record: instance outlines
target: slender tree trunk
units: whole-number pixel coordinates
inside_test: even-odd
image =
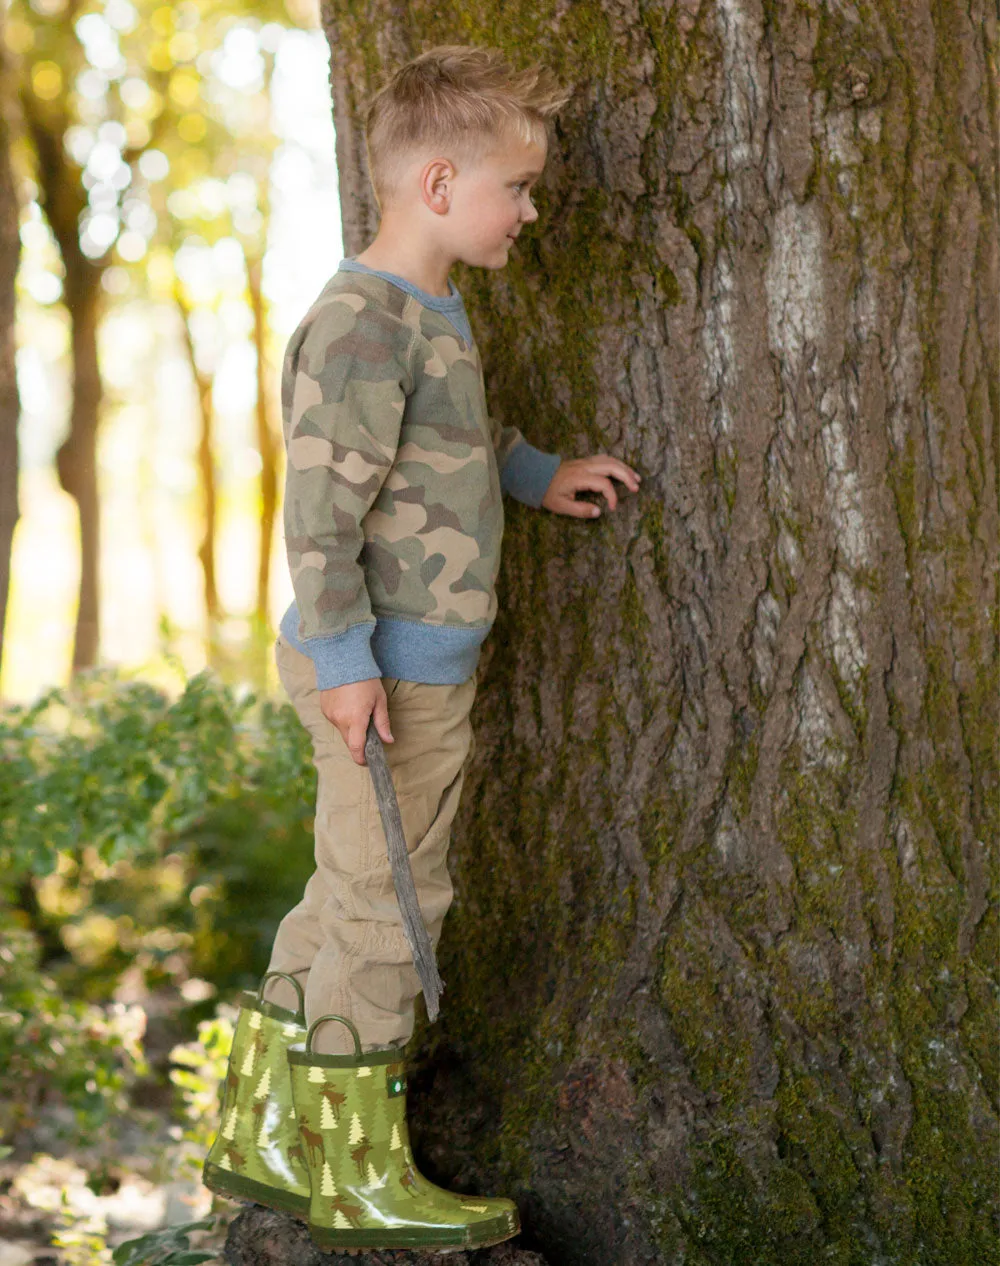
[[[20,96],[35,148],[41,200],[61,254],[65,270],[64,301],[71,323],[72,401],[68,436],[56,454],[56,467],[61,486],[78,502],[81,554],[79,597],[72,662],[73,672],[95,664],[99,645],[99,607],[100,513],[97,470],[97,436],[103,388],[99,365],[97,339],[103,304],[101,282],[106,260],[88,260],[79,246],[79,220],[85,204],[80,170],[67,158],[63,145],[64,128],[41,110],[29,90]]]
[[[218,502],[216,472],[214,457],[214,409],[212,376],[199,369],[190,323],[192,310],[179,284],[175,289],[175,299],[181,318],[184,345],[197,392],[200,424],[197,465],[202,496],[203,534],[198,549],[198,557],[202,568],[209,661],[215,663],[218,651],[218,628],[221,616],[216,577],[216,546],[218,523]]]
[[[99,643],[99,592],[100,510],[97,470],[97,434],[103,390],[99,367],[97,341],[101,312],[100,270],[82,255],[76,238],[58,237],[66,271],[64,299],[71,316],[72,400],[69,434],[56,454],[56,467],[61,486],[78,504],[81,558],[79,597],[72,662],[73,672],[95,665]]]
[[[261,460],[260,487],[261,492],[260,515],[260,537],[257,584],[256,618],[259,629],[267,628],[271,552],[277,508],[279,441],[271,400],[267,352],[267,314],[262,289],[262,267],[260,258],[247,261],[248,285],[253,320],[254,344],[256,355],[256,441]]]
[[[390,64],[436,42],[498,43],[518,62],[542,58],[577,88],[551,143],[538,224],[522,235],[504,272],[459,274],[486,365],[492,404],[539,446],[571,456],[607,448],[641,469],[642,493],[593,525],[509,506],[498,622],[481,665],[475,756],[454,835],[455,908],[444,925],[442,1022],[424,1032],[414,1100],[418,1151],[443,1181],[512,1193],[549,1261],[597,1266],[997,1262],[997,657],[998,511],[996,10],[982,0],[822,3],[818,0],[596,0],[528,5],[329,0],[322,8],[329,39],[347,251],[364,247],[376,224],[360,143],[363,105]]]
[[[19,407],[15,360],[15,285],[20,249],[17,200],[10,158],[11,127],[10,122],[14,101],[7,87],[0,89],[0,667],[2,660],[10,579],[10,569],[13,534],[19,518],[18,482],[18,445],[17,430]],[[4,9],[0,6],[0,77],[5,85],[9,83],[9,55],[4,51],[3,38]]]

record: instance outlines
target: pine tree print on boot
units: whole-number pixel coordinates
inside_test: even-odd
[[[434,1185],[417,1171],[409,1141],[406,1114],[406,1086],[402,1047],[363,1053],[357,1029],[344,1016],[321,1016],[309,1029],[304,1043],[289,1047],[288,1061],[300,1139],[309,1170],[311,1193],[308,1222],[313,1240],[323,1249],[380,1248],[458,1249],[483,1247],[511,1238],[521,1229],[516,1205],[507,1199],[459,1196]],[[353,1056],[324,1055],[311,1050],[315,1029],[329,1021],[340,1022],[351,1032],[356,1050]]]
[[[223,1088],[220,1130],[203,1166],[203,1183],[213,1191],[237,1199],[250,1199],[268,1207],[306,1217],[309,1209],[309,1177],[297,1130],[286,1053],[292,1043],[302,1041],[305,1031],[303,988],[294,977],[274,971],[263,976],[257,994],[244,991]],[[295,988],[299,1002],[299,1011],[291,1011],[263,1000],[264,987],[272,977],[281,977]]]

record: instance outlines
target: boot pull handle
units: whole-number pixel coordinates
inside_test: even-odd
[[[351,1021],[339,1015],[331,1014],[319,1018],[308,1029],[305,1042],[305,1052],[307,1056],[313,1055],[312,1046],[313,1033],[322,1025],[328,1021],[336,1021],[346,1026],[353,1037],[355,1049],[354,1055],[359,1060],[363,1060],[363,1054],[360,1037],[358,1031]]]
[[[303,1025],[305,1021],[305,1006],[303,989],[299,981],[293,976],[283,972],[267,972],[262,978],[257,993],[257,1004],[263,1003],[263,995],[267,982],[273,978],[280,978],[291,984],[294,988],[298,999],[297,1016]]]

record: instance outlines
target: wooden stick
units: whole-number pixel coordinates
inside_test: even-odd
[[[439,973],[433,947],[420,910],[398,802],[381,740],[372,717],[369,723],[365,746],[365,755],[372,777],[380,816],[386,838],[391,869],[404,930],[423,991],[429,1020],[434,1021],[439,1013],[439,1001],[444,985]]]

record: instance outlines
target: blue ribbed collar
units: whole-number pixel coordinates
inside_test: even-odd
[[[381,277],[412,295],[429,308],[448,313],[455,312],[464,309],[464,302],[453,281],[449,278],[450,295],[446,296],[431,295],[406,279],[390,272],[374,269],[352,257],[341,260],[340,270],[367,273]]]

